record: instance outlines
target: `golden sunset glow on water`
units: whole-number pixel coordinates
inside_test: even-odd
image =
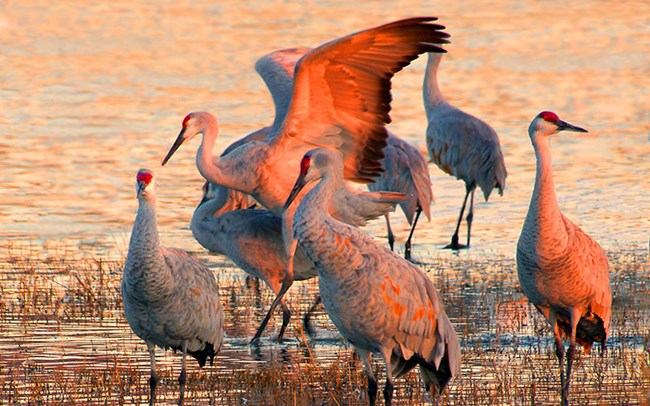
[[[541,316],[525,300],[518,285],[514,258],[516,245],[529,204],[535,177],[535,155],[526,129],[537,113],[549,109],[589,133],[560,133],[551,140],[556,193],[561,210],[601,245],[609,256],[614,297],[611,348],[603,361],[593,354],[579,359],[574,386],[577,404],[640,404],[643,390],[649,389],[650,268],[648,258],[650,235],[650,56],[648,52],[650,5],[644,1],[607,2],[509,1],[482,2],[380,1],[262,1],[254,2],[121,0],[97,3],[0,0],[0,350],[0,397],[26,404],[37,383],[46,389],[30,401],[36,404],[62,404],[100,401],[138,403],[147,401],[148,357],[144,345],[131,332],[123,317],[119,284],[137,205],[133,175],[144,166],[157,174],[159,232],[162,244],[186,250],[208,263],[218,276],[226,320],[226,342],[214,369],[189,368],[188,404],[258,404],[265,395],[249,387],[283,379],[274,369],[285,371],[298,404],[364,404],[366,383],[361,362],[352,358],[322,309],[315,321],[321,336],[307,356],[299,321],[318,291],[316,281],[293,285],[288,300],[295,312],[287,334],[288,343],[277,345],[269,340],[281,325],[279,312],[271,320],[260,355],[246,346],[273,297],[262,283],[260,296],[244,284],[245,275],[224,257],[207,253],[194,239],[188,225],[204,184],[194,162],[200,136],[184,144],[165,167],[159,166],[190,111],[209,111],[217,117],[220,133],[213,153],[220,154],[229,144],[274,121],[273,101],[254,64],[271,50],[300,46],[314,47],[341,36],[405,17],[437,15],[451,37],[437,77],[447,101],[487,122],[498,132],[508,173],[504,196],[493,193],[488,204],[476,193],[471,249],[455,254],[442,248],[452,235],[465,191],[464,184],[428,163],[435,198],[431,221],[421,218],[413,240],[413,254],[441,292],[463,348],[463,378],[441,399],[443,404],[545,404],[559,403],[552,335]],[[422,81],[427,57],[422,56],[393,78],[390,130],[426,154]],[[419,404],[426,398],[415,373],[397,382],[396,404]],[[179,358],[161,351],[158,359],[170,386],[162,391],[163,402],[175,402]],[[391,217],[400,256],[410,227],[399,209]],[[385,220],[378,218],[362,229],[386,245]],[[58,395],[67,384],[84,381],[77,395]],[[269,404],[289,403],[289,398],[273,393]],[[101,389],[93,389],[98,375],[105,376]],[[227,392],[217,381],[229,378]],[[345,381],[328,392],[327,384]]]

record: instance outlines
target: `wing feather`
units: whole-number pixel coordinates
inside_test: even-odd
[[[222,336],[222,311],[216,281],[211,271],[199,260],[181,250],[173,248],[163,248],[163,254],[175,280],[178,306],[172,310],[185,312],[182,316],[166,320],[165,329],[170,337],[187,337],[188,332],[194,332],[196,339],[188,342],[188,351],[202,351],[206,344],[211,344],[216,352],[221,344]]]
[[[274,128],[279,127],[283,121],[288,110],[293,89],[293,82],[295,66],[299,59],[312,49],[303,47],[280,49],[265,55],[257,61],[255,67],[257,72],[262,78],[271,94],[275,107],[275,117],[273,125]]]
[[[440,296],[430,279],[418,268],[412,264],[399,261],[399,265],[390,263],[391,273],[388,281],[390,289],[384,289],[391,303],[398,303],[402,311],[397,322],[397,327],[393,337],[399,349],[398,354],[407,360],[415,356],[439,369],[442,360],[450,349],[459,354],[447,354],[448,357],[459,358],[460,351],[455,332],[447,316]]]
[[[609,276],[609,265],[607,257],[602,247],[579,227],[572,222],[566,216],[562,216],[565,226],[570,233],[570,237],[573,251],[580,254],[571,256],[571,259],[577,262],[572,264],[573,270],[582,270],[581,279],[583,282],[586,295],[589,299],[588,307],[591,313],[597,316],[601,321],[593,321],[596,325],[601,323],[606,337],[608,335],[611,318],[611,310],[612,296]],[[590,317],[588,313],[586,317]]]
[[[410,225],[412,223],[419,204],[428,219],[430,219],[430,207],[433,200],[432,186],[426,160],[415,147],[389,132],[388,144],[384,151],[385,157],[382,162],[384,171],[373,183],[368,184],[368,189],[372,191],[389,191],[403,193],[408,197],[399,204]]]
[[[279,144],[287,143],[302,148],[306,143],[312,146],[334,147],[341,150],[345,158],[345,178],[368,183],[381,172],[382,149],[386,146],[387,131],[384,124],[390,123],[391,77],[423,52],[446,52],[437,45],[448,43],[449,34],[443,32],[444,26],[431,23],[436,17],[421,17],[397,21],[341,38],[322,45],[308,53],[298,62],[295,72],[295,85],[289,109],[282,127],[275,135],[275,141]]]

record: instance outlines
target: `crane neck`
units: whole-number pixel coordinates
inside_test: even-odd
[[[439,53],[429,53],[425,73],[423,87],[423,93],[425,108],[429,106],[436,106],[447,103],[442,94],[439,87],[437,75],[438,74],[438,70],[443,54]],[[429,110],[430,109],[426,109],[428,114]]]
[[[335,191],[342,186],[343,181],[337,182],[337,178],[329,174],[325,174],[320,182],[311,190],[307,193],[300,204],[297,208],[296,216],[300,216],[304,217],[308,220],[314,221],[318,221],[324,217],[331,217],[330,210],[333,203]]]
[[[237,178],[228,176],[221,164],[221,159],[216,159],[213,152],[218,133],[217,123],[212,121],[208,121],[204,123],[201,131],[203,135],[201,143],[197,151],[196,158],[196,165],[203,178],[218,185],[228,188],[232,188],[237,189],[235,182]]]
[[[548,136],[532,138],[536,157],[536,175],[534,188],[530,203],[529,210],[524,223],[524,231],[538,233],[542,241],[547,241],[554,240],[553,247],[558,247],[563,246],[566,242],[566,229],[564,224],[563,217],[558,205],[554,186],[550,145],[550,140]]]
[[[257,167],[254,162],[255,155],[260,150],[254,150],[253,146],[258,147],[259,143],[251,142],[241,145],[234,150],[223,156],[217,158],[213,153],[218,131],[216,122],[208,122],[202,129],[203,138],[201,144],[197,150],[196,157],[196,165],[203,178],[213,183],[226,188],[240,191],[258,198],[256,194],[259,180],[258,179]]]
[[[199,171],[203,177],[207,180],[221,185],[223,178],[219,167],[215,164],[213,151],[217,136],[217,129],[210,124],[202,129],[203,134],[202,141],[196,153],[196,164]]]
[[[315,266],[321,281],[331,277],[337,280],[343,280],[357,269],[362,255],[359,247],[351,242],[351,236],[355,233],[361,233],[356,228],[337,220],[330,214],[334,201],[335,192],[342,187],[343,178],[339,176],[340,179],[324,177],[303,199],[295,215],[293,233],[308,257]],[[347,264],[341,268],[341,264]]]
[[[190,227],[192,233],[197,242],[205,248],[211,251],[220,253],[225,255],[221,239],[215,238],[214,231],[223,227],[224,222],[221,217],[222,214],[235,209],[232,205],[227,204],[229,200],[228,189],[220,188],[214,198],[206,200],[200,203],[195,210],[191,220]]]
[[[161,250],[157,226],[155,202],[156,202],[155,196],[139,197],[139,205],[132,231],[126,263],[126,268],[130,269],[134,272],[147,273],[147,270],[160,264],[164,264],[164,258]]]

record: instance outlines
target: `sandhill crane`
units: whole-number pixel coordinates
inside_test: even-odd
[[[517,260],[518,276],[523,292],[548,321],[555,335],[556,354],[559,360],[563,404],[568,404],[571,370],[576,341],[588,354],[594,341],[601,343],[601,354],[604,349],[610,325],[612,296],[609,281],[609,266],[605,252],[597,243],[560,212],[554,189],[551,161],[550,136],[561,131],[588,132],[583,129],[562,121],[555,113],[544,111],[534,118],[528,130],[535,152],[537,163],[535,184],[529,208],[517,246]],[[563,337],[568,337],[570,342],[567,354],[566,382],[563,363],[564,351]]]
[[[179,378],[180,393],[179,404],[183,403],[186,374],[186,356],[189,352],[203,368],[208,358],[211,364],[222,343],[223,327],[223,316],[216,282],[213,274],[205,265],[182,250],[160,246],[156,215],[156,195],[154,174],[150,170],[140,169],[137,174],[136,188],[139,205],[133,228],[123,274],[121,289],[126,319],[136,335],[145,341],[150,355],[151,368],[150,389],[150,406],[155,403],[155,391],[158,379],[155,367],[155,346],[182,351],[182,366]]]
[[[494,188],[498,188],[501,196],[505,188],[507,173],[497,134],[487,123],[452,106],[445,100],[440,90],[437,79],[438,68],[442,58],[441,54],[429,53],[423,87],[424,105],[428,121],[426,136],[427,147],[430,159],[444,172],[464,181],[466,192],[455,231],[450,244],[445,247],[455,250],[469,247],[473,217],[474,193],[477,186],[482,189],[486,202]],[[467,245],[458,244],[459,230],[467,200],[471,194],[470,203],[467,218]]]
[[[423,52],[445,52],[438,45],[447,43],[448,34],[441,31],[445,27],[432,23],[434,16],[402,20],[337,39],[320,46],[304,55],[296,66],[294,86],[290,103],[281,125],[273,126],[269,135],[264,141],[249,142],[217,160],[213,160],[212,151],[218,131],[216,120],[206,113],[190,113],[184,120],[180,134],[164,159],[164,165],[183,142],[199,134],[203,134],[203,140],[197,152],[197,165],[203,177],[214,183],[248,193],[269,209],[279,214],[293,182],[290,173],[298,168],[303,153],[317,145],[340,149],[345,156],[346,178],[362,182],[369,182],[381,172],[382,149],[386,144],[387,132],[385,126],[390,120],[390,81],[393,75]],[[365,223],[368,218],[368,204],[358,204],[335,207],[335,216],[353,224]]]
[[[422,210],[430,221],[430,207],[433,199],[432,187],[426,160],[415,147],[390,132],[387,141],[387,145],[384,149],[385,157],[383,161],[384,172],[372,183],[368,184],[368,189],[372,191],[390,191],[404,193],[408,197],[399,204],[411,228],[409,235],[405,243],[405,258],[411,261],[411,239]],[[385,215],[389,244],[392,251],[394,247],[394,235],[391,228],[388,212]]]
[[[267,210],[261,209],[233,209],[233,200],[237,201],[239,192],[206,182],[203,188],[204,194],[192,217],[190,228],[195,239],[205,248],[212,252],[228,256],[234,263],[248,274],[263,280],[278,297],[282,283],[286,276],[288,264],[288,255],[284,243],[281,217]],[[299,281],[314,277],[318,274],[313,265],[300,249],[294,261],[293,279]],[[283,321],[277,340],[281,340],[291,317],[291,312],[280,295],[280,304],[283,310]],[[254,342],[260,338],[271,316],[270,309],[251,342]]]
[[[342,335],[354,345],[365,365],[368,381],[368,397],[371,405],[376,401],[377,383],[371,366],[371,353],[380,353],[386,363],[386,384],[384,391],[386,405],[391,403],[394,377],[400,377],[418,364],[427,390],[433,385],[442,390],[450,379],[460,373],[460,346],[454,329],[445,312],[443,303],[431,280],[418,267],[384,247],[377,245],[371,237],[354,227],[336,220],[329,214],[335,192],[343,183],[343,160],[338,152],[328,149],[320,148],[309,151],[301,161],[300,174],[284,207],[288,207],[305,186],[320,181],[301,202],[295,215],[290,253],[299,242],[318,270],[321,299],[329,316]]]

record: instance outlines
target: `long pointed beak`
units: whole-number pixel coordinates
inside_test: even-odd
[[[136,197],[139,198],[142,192],[146,187],[146,184],[143,182],[137,182],[136,187]]]
[[[560,120],[558,120],[558,131],[569,131],[586,133],[588,132],[587,130],[577,126],[575,126],[564,121]]]
[[[182,129],[169,151],[163,160],[161,166],[164,166],[171,157],[176,151],[183,143],[185,141],[184,132],[185,134],[185,129],[186,128]]]
[[[286,210],[291,204],[306,184],[305,180],[305,176],[301,174],[297,179],[283,207],[283,211],[287,211]]]

